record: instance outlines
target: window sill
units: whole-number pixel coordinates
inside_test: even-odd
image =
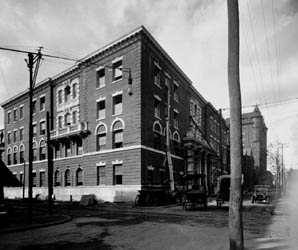
[[[101,117],[103,118],[97,118],[96,121],[100,121],[106,119],[106,117]]]
[[[161,89],[163,89],[160,87],[162,86],[154,82],[154,85]]]
[[[105,87],[106,87],[106,85],[102,85],[104,86],[96,87],[96,90],[99,90]]]
[[[118,116],[119,115],[123,115],[123,111],[122,113],[113,114],[112,117]]]
[[[159,120],[163,120],[161,118],[155,115],[154,116],[155,118]]]
[[[114,80],[113,79],[112,84],[113,84],[118,82],[122,80],[123,78],[120,79]]]

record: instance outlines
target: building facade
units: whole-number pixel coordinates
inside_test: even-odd
[[[228,143],[226,137],[219,141],[218,134],[214,136],[214,129],[207,129],[210,125],[208,109],[214,111],[214,123],[219,124],[220,119],[214,107],[204,99],[194,87],[188,78],[145,28],[142,26],[123,37],[86,57],[69,69],[38,84],[34,89],[33,108],[33,195],[47,196],[47,170],[46,113],[49,112],[50,146],[53,151],[54,172],[53,176],[54,194],[58,200],[78,199],[84,194],[95,194],[100,201],[123,201],[134,200],[138,191],[146,187],[161,186],[169,182],[169,169],[166,152],[167,121],[169,121],[170,146],[175,185],[181,185],[183,175],[193,171],[205,173],[210,187],[214,185],[213,174],[218,167],[217,161],[220,144],[226,154]],[[29,98],[27,90],[2,104],[5,114],[5,161],[11,171],[28,187],[28,144]],[[22,189],[5,189],[7,197],[21,197]],[[222,157],[225,167],[227,171],[227,159]],[[227,126],[222,126],[223,133],[227,134]],[[194,118],[195,126],[190,116]]]

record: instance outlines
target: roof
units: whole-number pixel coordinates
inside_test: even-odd
[[[155,39],[143,25],[141,25],[135,29],[110,43],[103,47],[97,50],[77,61],[74,65],[60,73],[50,78],[46,78],[46,79],[36,84],[36,88],[42,86],[52,80],[54,81],[79,68],[81,64],[90,60],[104,52],[115,47],[116,46],[124,42],[128,39],[133,37],[138,34],[142,32],[158,49],[161,53],[173,66],[186,80],[191,85],[193,85],[191,81],[181,69],[167,53],[159,44]],[[11,98],[1,104],[2,107],[13,101],[17,98],[21,97],[29,92],[29,88]]]
[[[8,187],[18,187],[23,185],[20,182],[6,166],[4,162],[0,159],[0,182],[3,186]]]

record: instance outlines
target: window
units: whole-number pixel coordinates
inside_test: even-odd
[[[102,101],[98,101],[97,104],[97,119],[104,119],[105,117],[105,100],[100,100]]]
[[[10,124],[11,122],[11,114],[10,110],[7,114],[7,123]]]
[[[14,147],[13,152],[13,164],[17,164],[18,162],[17,161],[17,157],[18,151],[17,147]]]
[[[178,101],[179,100],[178,97],[178,91],[179,85],[178,84],[174,82],[174,91],[173,89],[174,93],[174,100]]]
[[[12,149],[8,148],[7,153],[7,165],[11,165],[12,164],[11,159],[11,150]]]
[[[155,64],[154,67],[154,84],[157,84],[155,85],[160,86],[160,67]]]
[[[57,145],[56,143],[54,147],[55,151],[55,156],[54,154],[55,159],[62,157],[61,156],[60,149],[60,145],[58,142]]]
[[[62,128],[62,116],[59,116],[58,119],[58,128]]]
[[[123,147],[123,125],[121,121],[118,121],[114,124],[113,129],[113,148],[119,148]]]
[[[23,119],[24,117],[24,106],[20,106],[19,113],[20,119]]]
[[[40,121],[40,135],[45,135],[46,131],[46,125],[45,121]]]
[[[105,166],[98,166],[97,169],[97,185],[104,185],[105,183]]]
[[[74,100],[77,96],[77,85],[75,82],[72,86],[72,97]]]
[[[24,154],[24,149],[25,151],[24,146],[25,145],[21,145],[20,148],[20,163],[24,163],[25,161]]]
[[[122,60],[123,59],[119,60],[113,63],[113,81],[116,81],[122,79]]]
[[[64,90],[64,101],[67,102],[70,100],[70,96],[71,92],[70,86],[66,86]]]
[[[41,96],[43,97],[40,97],[40,111],[44,111],[45,109],[45,96]]]
[[[36,161],[37,159],[37,143],[35,142],[33,142],[33,147],[32,145],[33,149],[33,161]]]
[[[178,122],[178,112],[176,111],[174,111],[174,127],[177,128],[178,128],[179,123]]]
[[[11,132],[8,132],[7,137],[7,143],[10,144],[11,142]]]
[[[42,140],[40,144],[39,152],[40,152],[39,156],[40,160],[42,160],[46,159],[46,144],[44,140]]]
[[[56,186],[56,187],[61,185],[60,182],[61,178],[60,175],[60,171],[58,170],[56,170],[54,174],[54,186]]]
[[[17,109],[14,109],[13,112],[13,120],[16,121],[17,121]]]
[[[39,175],[40,179],[40,187],[46,186],[45,185],[45,173],[46,172],[42,171],[39,173],[40,177]]]
[[[105,87],[105,68],[102,68],[97,71],[96,87],[96,88],[100,88]]]
[[[161,104],[159,103],[161,103],[160,99],[159,99],[155,97],[154,100],[154,115],[156,118],[160,118],[160,108]]]
[[[13,141],[16,142],[17,142],[17,130],[14,130],[13,133]]]
[[[162,148],[162,136],[161,138],[162,134],[162,129],[160,125],[161,124],[155,123],[153,128],[154,134],[154,149],[161,150]]]
[[[61,104],[62,102],[62,90],[59,90],[58,93],[58,104]]]
[[[37,124],[36,123],[32,125],[33,135],[33,137],[36,137],[37,135]]]
[[[71,124],[70,121],[71,118],[69,113],[66,113],[64,117],[64,126],[67,126]]]
[[[122,114],[123,109],[121,108],[123,108],[122,101],[122,94],[114,96],[113,97],[113,115],[117,115]]]
[[[71,142],[70,141],[66,141],[65,144],[65,157],[70,157],[71,155]]]
[[[73,111],[72,114],[72,124],[77,124],[77,111]]]
[[[78,155],[82,155],[83,154],[83,150],[82,139],[80,138],[81,139],[77,139],[76,144],[76,154]]]
[[[71,178],[70,171],[68,168],[65,172],[65,184],[66,188],[67,186],[71,186]]]
[[[24,140],[24,128],[20,128],[20,139],[21,141]]]
[[[81,168],[79,168],[76,172],[76,185],[78,186],[82,186],[83,184],[83,172]]]
[[[33,185],[31,186],[36,187],[36,172],[32,172]]]
[[[96,137],[97,143],[97,151],[99,151],[103,149],[104,149],[104,148],[106,144],[106,129],[104,125],[102,125],[98,127],[96,133],[97,139]]]
[[[122,164],[117,164],[113,166],[113,185],[121,185],[122,183]]]
[[[32,110],[33,114],[36,114],[36,100],[33,100],[32,103]]]

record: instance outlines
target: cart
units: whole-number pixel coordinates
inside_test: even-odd
[[[205,179],[205,175],[203,174],[188,174],[183,177],[184,181],[184,190],[182,194],[182,206],[184,210],[195,209],[199,204],[202,209],[207,209],[208,197],[206,189]]]
[[[230,193],[230,175],[222,175],[217,178],[217,184],[216,199],[217,207],[221,207],[223,203],[229,201]]]
[[[146,186],[142,187],[142,189],[138,191],[138,193],[135,199],[135,205],[138,206],[154,206],[170,204],[175,202],[175,193],[171,193],[169,192],[167,187],[165,187],[162,185],[157,185],[153,186]]]

